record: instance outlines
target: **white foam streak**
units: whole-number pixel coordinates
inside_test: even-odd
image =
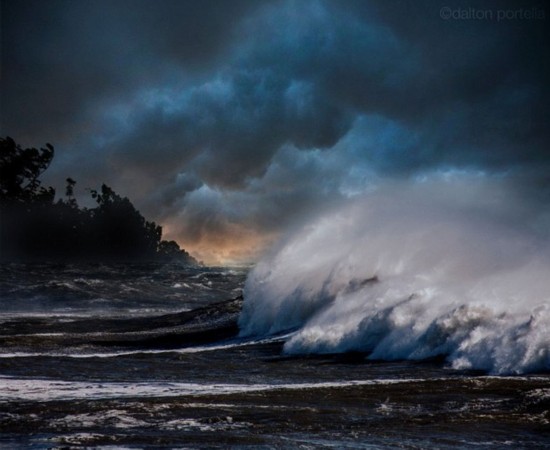
[[[286,238],[279,248],[257,265],[248,278],[244,291],[245,301],[240,321],[242,335],[263,335],[295,328],[300,330],[284,345],[287,353],[320,353],[356,350],[370,352],[374,359],[418,359],[446,355],[454,368],[472,368],[500,374],[550,370],[550,242],[543,212],[539,214],[529,203],[513,197],[503,181],[490,180],[482,176],[463,175],[451,177],[433,177],[414,183],[393,183],[324,216]]]
[[[226,395],[242,393],[281,390],[297,390],[331,388],[339,388],[351,386],[384,385],[403,383],[411,383],[421,381],[416,379],[383,379],[309,383],[269,384],[210,384],[167,382],[147,382],[135,383],[113,382],[102,383],[37,379],[23,379],[1,378],[0,389],[0,402],[17,400],[40,401],[74,400],[83,399],[140,398],[215,395]]]
[[[489,376],[470,378],[465,377],[449,378],[394,378],[321,382],[288,383],[276,384],[227,384],[223,383],[211,384],[154,381],[150,382],[99,382],[67,381],[47,379],[27,379],[4,377],[0,377],[0,402],[23,400],[30,401],[89,400],[131,398],[160,398],[185,396],[226,395],[274,391],[297,391],[317,389],[334,389],[358,386],[385,386],[402,384],[406,385],[422,383],[447,382],[453,380],[482,384],[496,378]],[[521,381],[548,380],[544,377],[509,377],[510,380]]]
[[[260,339],[249,339],[230,342],[223,344],[188,347],[177,349],[151,349],[129,350],[122,350],[111,352],[78,353],[60,352],[12,352],[0,353],[0,359],[48,357],[55,358],[70,358],[79,359],[102,358],[113,358],[146,354],[169,354],[173,353],[182,354],[188,354],[228,350],[235,348],[279,342],[283,341],[291,336],[294,333],[286,333],[286,334]]]

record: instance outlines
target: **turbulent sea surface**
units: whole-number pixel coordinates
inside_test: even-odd
[[[488,448],[533,449],[550,448],[550,376],[545,370],[525,371],[520,375],[489,375],[490,371],[477,371],[454,365],[440,355],[421,358],[366,358],[368,352],[352,347],[340,349],[326,336],[315,338],[324,321],[308,322],[305,313],[290,321],[291,327],[277,319],[275,328],[251,322],[276,313],[259,301],[246,304],[247,314],[239,320],[243,305],[242,292],[248,270],[237,268],[187,268],[169,264],[83,265],[14,264],[0,266],[0,448],[309,448],[424,449]],[[269,297],[276,272],[266,273],[265,265],[258,268],[244,292]],[[348,296],[379,281],[373,277],[341,290]],[[347,342],[338,333],[336,342]]]

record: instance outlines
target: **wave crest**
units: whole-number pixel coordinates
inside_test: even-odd
[[[245,301],[240,319],[241,335],[266,335],[293,329],[298,331],[285,343],[284,351],[291,354],[360,351],[368,353],[371,359],[422,359],[445,355],[454,368],[479,369],[498,374],[550,371],[550,244],[537,215],[528,204],[515,201],[502,182],[491,181],[482,176],[460,176],[451,178],[435,177],[421,182],[389,184],[362,198],[322,216],[286,237],[279,247],[257,265],[248,277],[244,291]]]

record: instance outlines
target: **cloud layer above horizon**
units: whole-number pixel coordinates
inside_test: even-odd
[[[24,145],[38,146],[51,141],[58,153],[45,181],[55,185],[71,175],[82,190],[105,182],[131,199],[146,216],[164,225],[165,234],[207,262],[241,262],[253,260],[277,234],[317,211],[369,190],[378,179],[415,177],[431,171],[462,170],[511,177],[526,194],[549,202],[550,116],[549,11],[540,2],[476,2],[474,11],[460,2],[370,1],[295,1],[65,0],[2,0],[2,132]],[[454,16],[446,19],[442,7],[449,7]],[[506,11],[508,19],[497,20],[497,11]],[[476,20],[475,12],[492,12]]]

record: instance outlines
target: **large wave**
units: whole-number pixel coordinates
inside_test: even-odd
[[[240,319],[241,335],[267,335],[293,329],[297,330],[284,345],[284,351],[293,354],[359,351],[367,353],[371,359],[423,359],[445,355],[452,367],[459,369],[478,369],[497,374],[550,371],[550,244],[544,215],[515,195],[502,180],[496,181],[480,175],[433,176],[413,182],[386,183],[364,197],[323,215],[288,236],[252,270],[244,289],[245,301]]]

